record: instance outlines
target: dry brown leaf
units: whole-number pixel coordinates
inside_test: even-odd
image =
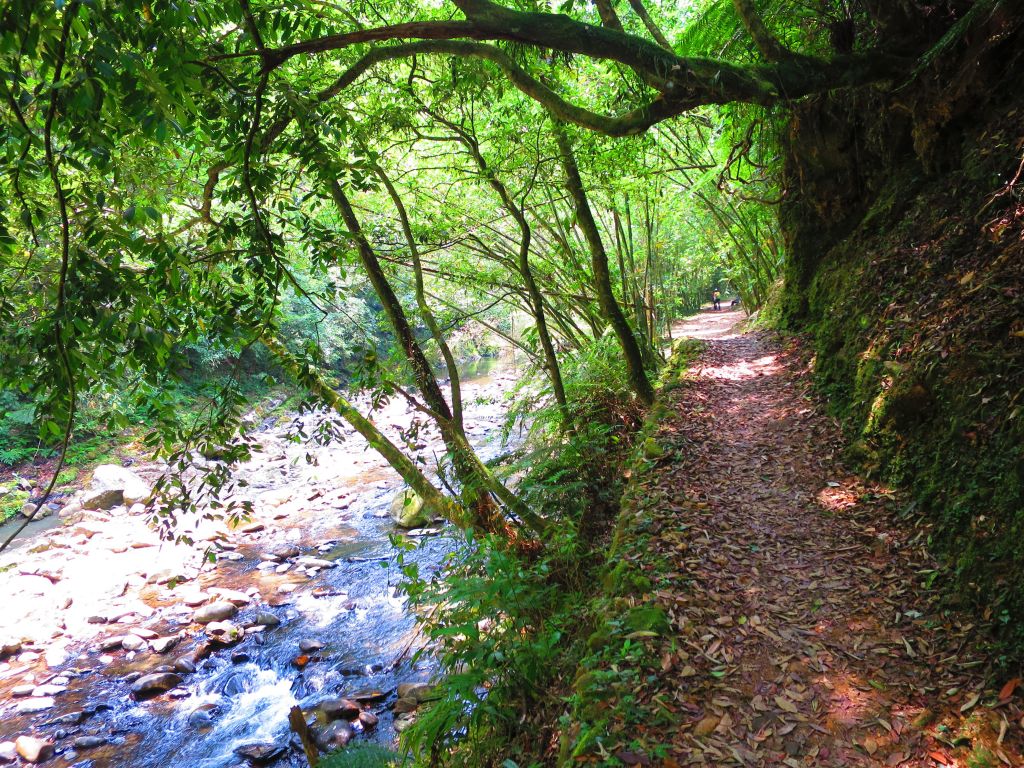
[[[694,733],[696,736],[703,737],[711,734],[716,729],[720,722],[720,718],[716,716],[707,716],[697,723],[694,729]]]
[[[867,736],[862,740],[861,745],[869,755],[873,755],[878,749],[878,742],[871,736]]]
[[[790,713],[797,713],[798,709],[794,703],[782,696],[777,695],[773,697],[776,704],[782,709]]]
[[[1013,695],[1016,688],[1021,682],[1021,678],[1015,677],[1006,682],[1000,690],[998,695],[999,701],[1005,701],[1010,699]]]

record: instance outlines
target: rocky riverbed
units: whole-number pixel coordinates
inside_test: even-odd
[[[289,710],[299,705],[323,749],[366,738],[390,745],[429,695],[430,657],[411,661],[421,641],[402,592],[389,536],[398,531],[421,544],[410,556],[427,575],[440,567],[457,534],[436,521],[418,530],[396,529],[388,510],[403,483],[359,437],[346,429],[343,441],[322,445],[293,440],[297,427],[311,435],[326,415],[313,413],[255,428],[260,450],[233,474],[247,485],[236,493],[254,504],[252,518],[235,526],[200,515],[178,522],[193,544],[162,542],[135,487],[97,499],[118,484],[116,467],[99,472],[95,485],[78,493],[0,557],[0,763],[46,763],[56,766],[165,766],[172,760],[199,768],[253,764],[306,765],[288,725]],[[464,383],[468,433],[485,459],[499,452],[503,394],[518,374],[506,363],[499,373],[471,378]],[[373,415],[394,439],[414,418],[403,403],[394,401]],[[417,436],[417,450],[428,464],[443,452],[434,433],[426,429]],[[122,474],[151,484],[165,468],[147,464]]]

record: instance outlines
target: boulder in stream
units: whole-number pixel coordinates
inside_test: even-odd
[[[334,698],[322,701],[319,705],[320,709],[327,718],[331,720],[344,719],[351,720],[357,718],[360,713],[360,708],[358,704],[350,699],[340,698]]]
[[[137,698],[142,698],[159,694],[177,686],[182,682],[182,678],[177,674],[168,672],[145,675],[139,678],[132,684],[131,689],[133,695]]]
[[[237,608],[232,602],[225,600],[221,600],[199,608],[193,615],[193,621],[202,624],[208,624],[223,621],[232,617],[237,613]]]
[[[407,488],[396,495],[390,506],[390,516],[397,526],[411,529],[424,527],[432,521],[433,516],[427,508],[422,498],[412,488]]]
[[[15,741],[4,741],[0,743],[0,763],[7,763],[14,762],[18,757]]]
[[[411,682],[413,683],[400,683],[397,687],[397,694],[399,699],[408,698],[415,700],[418,704],[426,700],[433,694],[435,687],[427,683]]]
[[[47,740],[24,735],[18,737],[15,742],[15,747],[17,754],[23,758],[26,762],[33,763],[38,763],[47,760],[53,753],[54,749],[52,743]]]
[[[54,698],[50,696],[41,696],[24,699],[18,703],[16,710],[18,714],[31,714],[41,712],[52,708],[55,704]]]
[[[258,613],[255,619],[255,625],[265,627],[276,627],[281,623],[279,618],[274,614],[268,611],[265,611]]]
[[[91,491],[108,490],[121,492],[121,499],[115,504],[124,504],[129,507],[137,503],[145,503],[152,497],[152,488],[134,472],[127,468],[112,464],[105,464],[97,467],[93,473]]]
[[[119,489],[100,488],[87,491],[82,497],[81,502],[83,509],[90,510],[106,510],[111,509],[121,504],[123,500],[123,491]]]
[[[315,742],[320,749],[326,752],[345,747],[352,739],[354,735],[354,731],[351,725],[345,720],[337,720],[327,726],[315,732]]]
[[[234,750],[235,754],[257,764],[263,764],[271,762],[282,756],[285,752],[286,748],[276,744],[263,743],[240,746]]]
[[[207,635],[211,641],[221,645],[230,645],[241,641],[244,637],[244,630],[240,627],[228,621],[215,621],[209,623],[206,629]]]

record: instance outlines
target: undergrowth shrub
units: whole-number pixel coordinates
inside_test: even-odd
[[[402,758],[395,752],[380,745],[369,742],[356,742],[348,747],[325,756],[318,763],[319,768],[383,768],[402,764]]]
[[[426,633],[433,642],[442,670],[437,699],[403,735],[403,744],[417,757],[434,765],[513,765],[526,768],[537,755],[545,754],[558,726],[561,705],[552,690],[566,690],[592,628],[586,608],[602,563],[600,543],[615,515],[621,487],[621,462],[644,413],[633,397],[614,338],[608,336],[564,364],[563,375],[573,427],[566,430],[562,412],[533,381],[518,388],[506,432],[518,421],[526,424],[527,437],[511,463],[501,469],[517,483],[517,493],[535,510],[553,522],[540,554],[525,554],[508,548],[504,539],[471,536],[449,558],[443,580],[420,580],[415,564],[403,565],[410,599],[426,619]]]

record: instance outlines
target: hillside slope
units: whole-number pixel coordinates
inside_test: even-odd
[[[885,93],[850,93],[802,105],[792,119],[787,173],[790,195],[782,210],[792,252],[782,309],[784,325],[811,333],[816,347],[816,380],[851,433],[851,456],[877,478],[907,486],[915,500],[903,514],[922,517],[930,527],[932,548],[949,565],[951,600],[971,603],[1015,657],[1024,652],[1024,254],[1024,106],[1021,13],[979,16],[937,59],[933,69],[908,86]]]

